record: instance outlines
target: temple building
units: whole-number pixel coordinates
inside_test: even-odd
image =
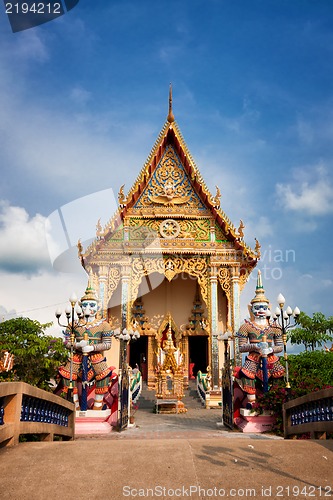
[[[85,251],[80,251],[81,262],[93,281],[100,298],[103,314],[115,329],[138,329],[141,338],[130,343],[127,350],[128,361],[131,367],[138,365],[149,388],[155,388],[158,351],[171,332],[175,347],[179,350],[184,368],[184,385],[200,371],[210,373],[213,389],[220,385],[221,368],[224,362],[224,352],[218,337],[227,332],[234,333],[239,328],[240,294],[260,255],[260,247],[258,241],[254,250],[245,244],[243,238],[243,222],[237,230],[220,207],[220,192],[217,186],[215,195],[211,194],[190,153],[174,118],[172,107],[172,95],[170,90],[168,117],[146,161],[133,186],[125,196],[123,185],[118,194],[119,208],[103,229],[98,223],[96,238]],[[115,365],[119,357],[118,341],[114,341],[112,360]]]

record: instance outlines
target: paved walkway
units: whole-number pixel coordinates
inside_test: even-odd
[[[127,498],[174,499],[180,498],[203,499],[226,498],[333,498],[333,441],[288,441],[268,435],[246,435],[236,432],[231,432],[216,424],[221,421],[220,410],[206,410],[199,408],[189,408],[188,413],[176,415],[157,415],[144,408],[136,413],[136,426],[121,433],[113,432],[109,435],[81,437],[72,442],[36,443],[22,443],[15,447],[0,449],[0,500],[92,500],[97,499],[118,500]]]
[[[151,409],[140,409],[135,416],[135,424],[122,432],[113,432],[105,436],[105,439],[119,440],[148,439],[167,439],[222,438],[220,437],[231,438],[244,437],[243,433],[235,431],[231,431],[222,425],[221,410],[217,409],[213,409],[207,410],[198,406],[197,408],[190,408],[187,413],[173,414],[154,414]],[[250,434],[246,436],[249,439],[283,439],[274,435]],[[77,439],[95,439],[100,436],[96,435],[94,436],[77,436]]]
[[[241,437],[235,439],[220,436],[212,438],[145,439],[89,439],[70,442],[38,443],[23,443],[11,449],[0,449],[1,500],[87,500],[100,499],[120,500],[126,498],[156,498],[171,499],[182,498],[201,499],[224,498],[332,498],[333,476],[333,448],[331,442],[317,441],[290,441],[266,439],[252,439]]]

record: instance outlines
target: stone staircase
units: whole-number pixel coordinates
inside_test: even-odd
[[[185,394],[182,400],[185,406],[188,410],[193,409],[198,409],[202,407],[201,401],[197,393],[195,380],[190,380],[188,389],[185,389]],[[137,403],[140,409],[140,410],[151,411],[151,413],[154,409],[156,399],[154,390],[149,390],[146,382],[143,382],[142,390],[141,394]]]
[[[140,410],[153,411],[155,404],[155,393],[153,390],[149,390],[146,382],[142,382],[142,390],[139,398],[137,402],[138,407],[139,406]]]
[[[185,390],[185,395],[183,399],[184,404],[187,409],[198,409],[203,407],[202,403],[197,392],[196,384],[196,380],[189,380],[189,385],[188,389]]]

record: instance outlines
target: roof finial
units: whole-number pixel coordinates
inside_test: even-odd
[[[172,109],[172,85],[170,82],[169,93],[169,111],[167,119],[168,122],[171,123],[175,121],[175,120]]]

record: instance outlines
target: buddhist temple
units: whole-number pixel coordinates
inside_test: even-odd
[[[153,147],[132,188],[125,194],[124,185],[120,188],[118,196],[119,208],[103,229],[98,223],[96,238],[88,248],[79,252],[82,264],[93,281],[102,305],[102,313],[115,329],[137,328],[141,338],[129,343],[127,350],[128,363],[133,367],[139,367],[149,388],[156,389],[159,350],[167,339],[172,340],[175,347],[181,354],[185,387],[198,372],[210,373],[212,389],[220,387],[221,370],[224,364],[224,350],[218,337],[228,332],[232,335],[238,330],[240,309],[240,294],[260,255],[258,242],[254,250],[247,246],[242,238],[244,225],[241,220],[237,230],[220,207],[220,191],[218,187],[213,195],[209,190],[187,147],[173,114],[172,93],[170,88],[169,101],[169,113]],[[115,339],[112,349],[113,365],[117,364],[119,357],[119,345]]]

